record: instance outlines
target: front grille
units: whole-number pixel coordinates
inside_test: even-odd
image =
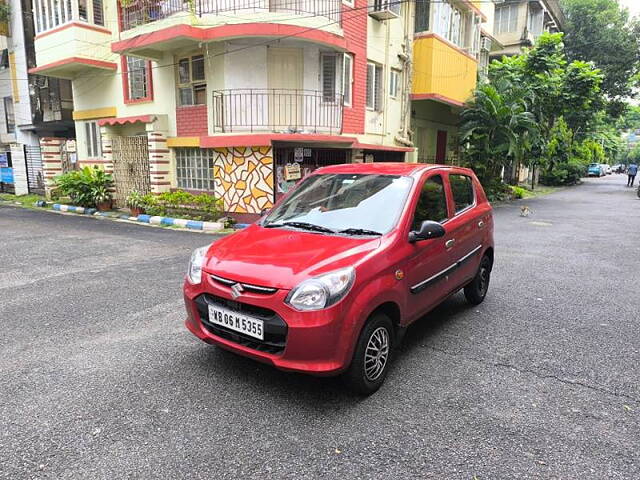
[[[272,294],[277,292],[277,288],[260,286],[241,282],[237,282],[234,280],[229,279],[212,274],[210,276],[213,281],[224,285],[230,287],[236,284],[240,284],[245,292],[246,291],[261,294]]]
[[[277,313],[269,309],[227,299],[208,294],[202,294],[195,299],[200,318],[205,328],[213,334],[252,349],[271,354],[279,354],[283,352],[286,344],[287,325]],[[221,306],[230,310],[263,320],[264,340],[260,340],[209,322],[208,304]]]

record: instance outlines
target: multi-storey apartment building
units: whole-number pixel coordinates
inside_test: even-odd
[[[101,165],[115,174],[117,200],[121,201],[129,190],[160,192],[176,188],[213,193],[223,200],[225,210],[239,218],[254,216],[270,205],[302,175],[323,165],[353,161],[402,161],[414,150],[410,137],[411,44],[413,29],[412,6],[406,1],[377,0],[370,6],[361,0],[32,0],[37,64],[30,72],[72,81],[79,164]]]
[[[419,161],[442,163],[455,160],[457,153],[457,135],[460,110],[472,94],[480,74],[486,69],[492,39],[493,11],[495,2],[462,0],[417,0],[414,19],[415,23],[413,46],[413,77],[411,94],[412,102],[412,127]]]
[[[494,28],[495,36],[502,47],[491,52],[491,57],[498,58],[504,55],[518,55],[525,47],[531,47],[543,32],[555,32],[562,31],[565,19],[558,0],[508,0],[496,6],[495,13]]]
[[[0,167],[2,169],[1,188],[20,194],[32,192],[42,193],[44,188],[43,165],[40,144],[42,138],[53,137],[66,139],[74,137],[74,126],[71,116],[73,107],[70,81],[46,77],[27,73],[36,64],[31,4],[26,0],[7,0],[1,4],[3,17],[0,21]]]

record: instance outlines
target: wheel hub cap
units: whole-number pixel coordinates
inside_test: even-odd
[[[389,332],[384,327],[378,327],[370,336],[365,352],[365,359],[364,366],[366,378],[370,381],[374,381],[378,379],[385,369],[389,353]]]

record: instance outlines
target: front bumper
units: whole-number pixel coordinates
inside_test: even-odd
[[[344,319],[350,318],[345,310],[346,302],[341,302],[327,309],[313,312],[298,312],[284,302],[289,290],[280,290],[268,294],[245,292],[239,299],[233,300],[230,288],[211,279],[210,275],[203,271],[203,282],[199,285],[192,285],[185,279],[184,288],[184,299],[187,312],[186,327],[196,336],[206,342],[271,365],[283,370],[303,372],[318,375],[335,375],[347,368],[351,359],[356,331],[356,322]],[[264,342],[209,323],[207,303],[220,303],[227,307],[263,320],[265,333]]]

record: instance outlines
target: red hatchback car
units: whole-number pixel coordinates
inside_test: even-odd
[[[342,374],[348,385],[359,393],[370,394],[379,388],[387,373],[391,353],[407,327],[461,288],[471,304],[481,303],[487,293],[494,257],[492,209],[478,180],[471,170],[457,167],[403,163],[337,165],[318,169],[300,182],[258,222],[193,253],[184,285],[188,329],[200,339],[284,370],[323,375]]]

